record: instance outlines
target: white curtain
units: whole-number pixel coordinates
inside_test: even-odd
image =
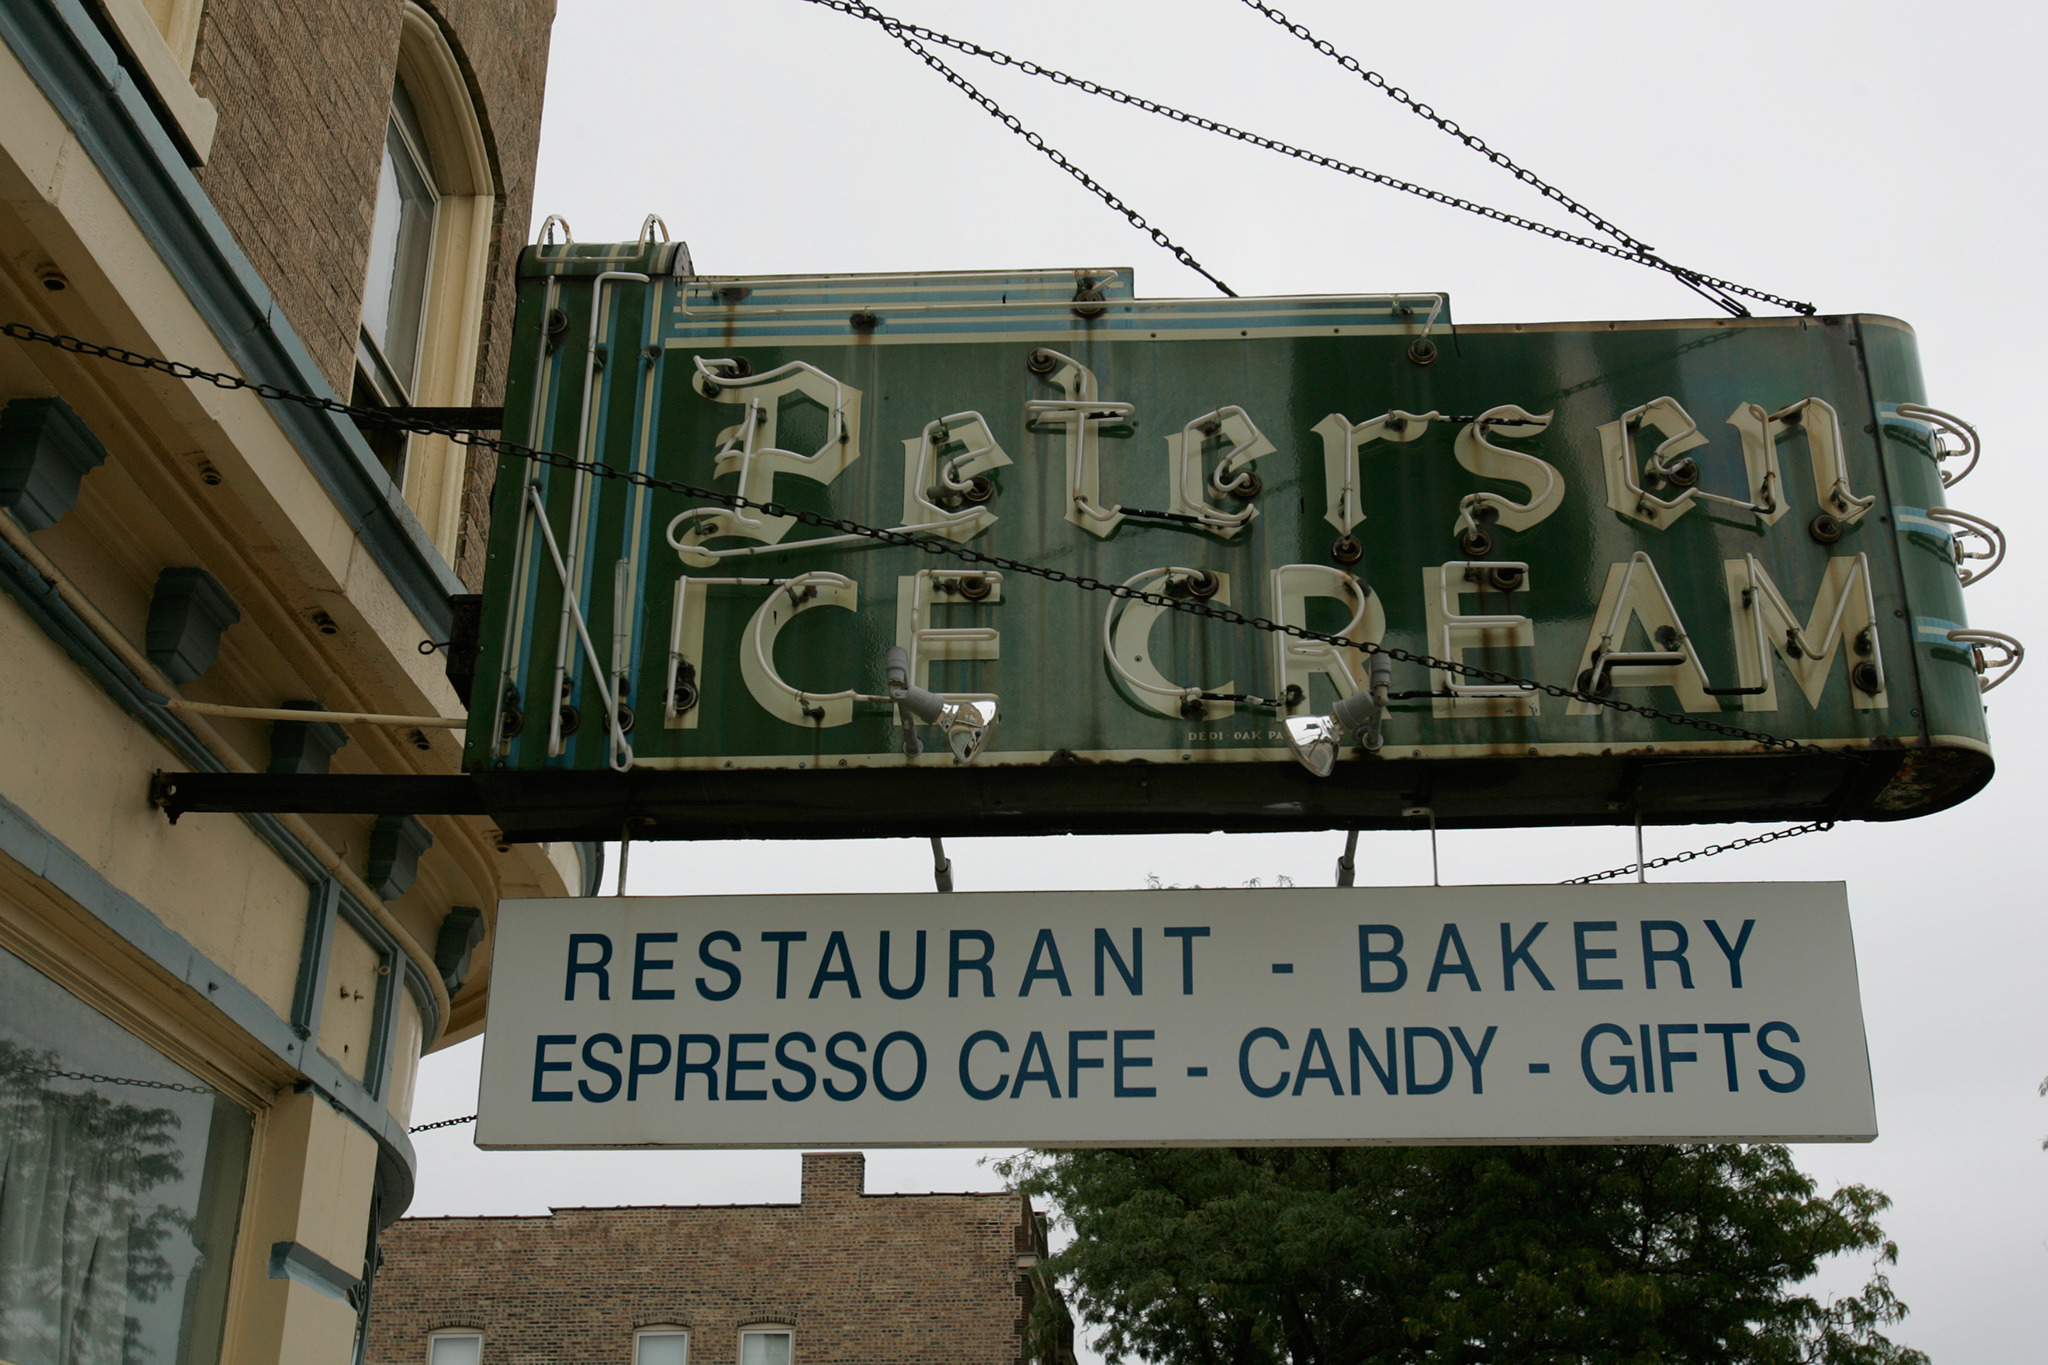
[[[742,1334],[740,1365],[790,1365],[792,1337],[788,1332],[747,1332]]]
[[[152,1301],[174,1278],[158,1248],[184,1222],[177,1212],[147,1199],[149,1190],[182,1177],[175,1113],[60,1087],[43,1073],[57,1068],[56,1054],[32,1052],[0,1039],[0,1358],[18,1365],[123,1365],[129,1354],[131,1300]]]

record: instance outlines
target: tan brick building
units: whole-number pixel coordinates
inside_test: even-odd
[[[374,1365],[442,1365],[443,1360],[515,1365],[1009,1365],[1023,1363],[1045,1236],[1026,1197],[1013,1193],[865,1195],[860,1153],[806,1153],[799,1205],[557,1209],[545,1217],[460,1217],[403,1220],[387,1232],[373,1295],[368,1360]]]
[[[287,805],[166,819],[154,774],[431,775],[458,771],[465,700],[425,641],[446,642],[481,565],[483,486],[496,467],[441,436],[406,437],[318,405],[268,401],[249,387],[389,408],[483,409],[502,401],[517,254],[526,240],[554,0],[0,0],[0,909],[0,1360],[37,1365],[147,1359],[165,1365],[348,1365],[378,1232],[411,1202],[416,1162],[407,1133],[419,1056],[481,1029],[498,898],[583,893],[597,880],[594,846],[503,844],[485,818]],[[487,428],[493,413],[450,415]]]

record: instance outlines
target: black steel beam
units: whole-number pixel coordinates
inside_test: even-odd
[[[411,815],[488,814],[471,775],[298,774],[158,772],[151,783],[151,799],[174,822],[187,813],[407,814]]]
[[[1291,762],[1233,765],[1227,786],[1207,764],[1080,762],[940,768],[587,772],[497,769],[449,776],[319,774],[159,774],[152,796],[166,813],[235,812],[488,816],[509,842],[611,840],[630,830],[633,840],[767,839],[1397,829],[1421,827],[1413,808],[1430,807],[1440,829],[1629,824],[1638,816],[1655,825],[1749,821],[1892,818],[1961,799],[1980,775],[1914,767],[1909,751],[1874,749],[1837,757],[1806,754],[1701,759],[1677,755],[1591,755],[1569,758],[1432,761],[1387,759],[1345,764],[1329,779],[1316,779]],[[1909,811],[1887,809],[1883,796],[1909,775],[1917,798]]]

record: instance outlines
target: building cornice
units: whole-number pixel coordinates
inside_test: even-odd
[[[18,0],[0,7],[0,40],[4,40],[55,109],[244,378],[296,392],[332,397],[332,389],[146,101],[79,0]],[[429,638],[445,639],[451,622],[449,596],[465,591],[352,424],[337,415],[279,402],[271,414]]]

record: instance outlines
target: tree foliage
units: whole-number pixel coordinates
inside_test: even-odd
[[[1545,1365],[1926,1365],[1926,1357],[1881,1335],[1906,1314],[1883,1273],[1897,1255],[1875,1220],[1890,1201],[1862,1185],[1822,1198],[1780,1145],[1386,1148],[1100,1150],[1033,1154],[1010,1165],[1012,1179],[1058,1206],[1076,1238],[1047,1268],[1067,1279],[1111,1360],[1133,1355],[1159,1365],[1488,1365],[1509,1361]],[[1825,1258],[1868,1252],[1874,1273],[1859,1295],[1823,1301],[1796,1289]]]

